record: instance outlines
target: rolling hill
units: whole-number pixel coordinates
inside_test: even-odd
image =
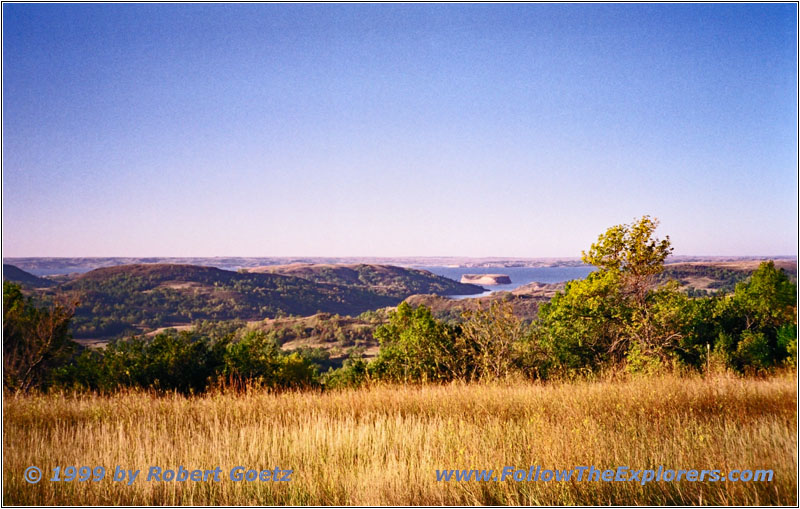
[[[19,268],[13,265],[7,264],[3,264],[3,281],[7,280],[21,285],[25,287],[36,288],[46,288],[54,285],[55,283],[47,279],[38,277]]]
[[[364,270],[372,284],[361,284],[359,279],[298,277],[292,275],[262,272],[234,272],[210,267],[170,264],[135,264],[95,269],[59,286],[57,290],[74,295],[80,302],[73,322],[75,336],[81,338],[110,337],[167,326],[187,324],[197,320],[257,320],[289,315],[309,316],[319,312],[354,315],[370,310],[395,305],[421,288],[444,292],[453,291],[483,291],[478,287],[465,285],[422,271],[392,267],[376,271]]]
[[[278,274],[306,279],[313,282],[366,288],[378,294],[402,299],[415,294],[455,295],[472,295],[481,293],[485,290],[478,285],[460,283],[424,270],[377,264],[318,264],[296,263],[297,264],[264,266],[247,269],[247,273],[259,273]]]
[[[659,278],[663,281],[673,279],[678,281],[685,289],[690,290],[695,294],[703,294],[721,291],[728,292],[734,291],[736,284],[746,280],[758,267],[765,260],[738,260],[736,261],[706,262],[693,262],[673,263],[665,265],[664,271]],[[797,275],[797,260],[778,259],[774,261],[776,268],[784,270],[792,281],[796,281]]]

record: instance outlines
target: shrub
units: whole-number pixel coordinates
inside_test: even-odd
[[[76,303],[72,302],[57,302],[49,307],[37,307],[31,298],[24,297],[18,285],[5,281],[3,285],[3,380],[4,388],[14,391],[26,391],[31,389],[47,387],[51,381],[51,371],[68,360],[74,348],[69,329]]]

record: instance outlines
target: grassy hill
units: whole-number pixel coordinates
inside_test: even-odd
[[[661,276],[661,280],[675,279],[692,294],[699,295],[721,291],[728,292],[734,291],[736,284],[746,280],[758,267],[763,260],[743,260],[739,261],[711,262],[692,262],[667,264]],[[791,280],[796,281],[797,273],[797,260],[775,260],[775,266],[785,271]]]
[[[366,311],[394,306],[407,298],[412,305],[426,304],[441,319],[458,320],[464,310],[484,305],[495,299],[509,299],[518,317],[528,320],[535,318],[540,304],[547,301],[563,284],[532,284],[519,288],[512,293],[504,292],[476,299],[452,300],[442,295],[480,293],[480,287],[464,284],[421,270],[374,264],[299,264],[268,266],[237,272],[210,267],[179,264],[135,264],[100,268],[78,276],[55,287],[45,289],[52,281],[34,276],[11,265],[4,265],[4,278],[22,283],[31,291],[47,296],[58,292],[74,294],[81,301],[72,325],[75,337],[81,339],[105,339],[167,327],[188,325],[201,320],[221,321],[226,320],[260,321],[293,316],[309,317],[318,313],[355,316]],[[691,294],[732,290],[737,282],[745,280],[758,265],[758,261],[668,264],[663,277],[678,279]],[[327,329],[316,324],[310,327],[276,322],[274,328],[303,331],[285,336],[288,347],[302,346],[341,347],[345,351],[354,346],[375,347],[370,332],[359,324],[337,323]],[[796,279],[796,261],[781,260],[776,263]]]
[[[485,291],[480,286],[460,283],[424,270],[377,264],[316,264],[296,263],[298,264],[267,266],[247,269],[247,273],[260,273],[279,274],[303,278],[314,282],[358,287],[368,289],[378,294],[402,299],[410,295],[419,294],[452,295],[474,295]]]
[[[47,279],[38,277],[19,268],[13,265],[7,264],[3,264],[3,281],[7,280],[21,285],[25,287],[36,288],[44,288],[52,286],[56,283]]]
[[[364,358],[374,358],[378,353],[378,343],[373,334],[378,326],[387,322],[390,308],[384,308],[379,310],[366,312],[356,317],[335,315],[320,313],[305,317],[289,317],[270,319],[248,324],[248,329],[260,330],[272,335],[285,351],[301,351],[311,349],[317,349],[325,352],[323,362],[317,361],[324,369],[331,367],[339,367],[354,349],[358,349]]]
[[[357,279],[332,278],[325,280],[273,273],[247,272],[233,272],[210,267],[170,264],[137,264],[96,269],[59,286],[57,290],[75,295],[80,301],[73,324],[76,338],[110,337],[167,326],[187,324],[197,320],[259,320],[289,315],[311,315],[320,312],[348,315],[357,315],[365,311],[395,305],[421,288],[445,292],[462,287],[470,287],[426,272],[392,267],[379,272],[367,270],[361,272],[372,284],[359,284]],[[381,273],[389,275],[382,279]]]

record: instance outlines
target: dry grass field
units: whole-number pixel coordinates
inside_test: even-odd
[[[139,392],[111,396],[5,396],[3,404],[3,505],[28,505],[200,505],[545,504],[701,504],[708,505],[797,504],[796,376],[794,372],[763,379],[658,377],[542,385],[528,383],[407,387],[385,386],[339,392],[213,394],[199,397],[161,396]],[[436,482],[436,469],[501,469],[506,465],[565,469],[577,466],[689,469],[774,469],[773,482],[650,482],[644,486],[631,482]],[[188,469],[222,469],[222,482],[145,482],[148,466],[176,469],[181,465]],[[226,473],[237,464],[256,469],[293,469],[291,482],[232,482]],[[54,466],[105,466],[106,478],[99,482],[49,482]],[[132,485],[110,480],[115,466],[143,471]],[[30,465],[38,465],[45,473],[38,485],[25,482],[22,472]]]

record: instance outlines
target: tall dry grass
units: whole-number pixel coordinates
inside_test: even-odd
[[[796,375],[792,373],[765,379],[659,377],[615,381],[541,385],[533,384],[401,387],[377,387],[333,393],[216,394],[193,398],[136,393],[113,396],[6,396],[4,400],[3,503],[32,505],[153,504],[235,505],[516,504],[770,504],[797,505]],[[575,466],[693,469],[773,469],[773,482],[651,482],[645,486],[627,482],[436,482],[436,469],[500,469],[506,465],[565,469]],[[222,466],[222,482],[147,483],[143,478],[151,464],[168,468],[209,469]],[[291,482],[234,482],[227,479],[227,470],[238,465],[261,469],[278,467],[295,470]],[[108,477],[101,482],[48,482],[53,466],[103,465]],[[143,470],[134,485],[111,482],[110,475],[116,465]],[[30,464],[43,469],[45,479],[34,485],[24,482],[22,472]]]

